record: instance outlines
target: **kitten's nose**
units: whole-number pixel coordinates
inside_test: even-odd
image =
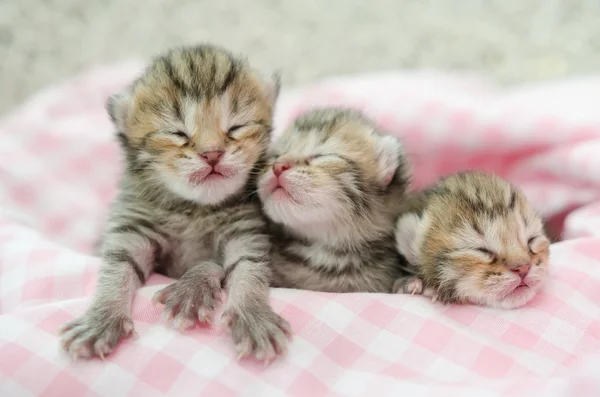
[[[283,162],[275,162],[273,165],[273,171],[275,175],[275,176],[279,177],[284,171],[289,169],[291,168],[291,164]]]
[[[519,275],[521,279],[524,279],[527,275],[530,269],[531,265],[528,263],[524,264],[522,264],[512,269],[513,272]]]
[[[220,150],[217,150],[213,151],[209,151],[205,152],[200,155],[206,162],[207,164],[211,166],[215,166],[220,160],[223,155],[224,152]]]

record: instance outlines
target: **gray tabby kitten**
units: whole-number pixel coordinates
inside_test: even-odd
[[[391,292],[395,280],[403,274],[398,253],[395,248],[393,232],[395,219],[409,183],[409,169],[402,145],[397,139],[380,131],[373,122],[358,112],[346,109],[327,108],[313,110],[299,117],[274,143],[270,160],[264,168],[258,182],[258,190],[264,212],[272,222],[270,226],[273,239],[271,262],[273,270],[272,286],[334,292]]]
[[[155,271],[180,279],[156,294],[155,299],[165,305],[165,314],[177,327],[185,328],[199,321],[209,321],[221,296],[222,282],[226,283],[229,298],[224,312],[240,356],[251,354],[262,359],[284,350],[289,332],[289,324],[272,310],[268,298],[269,270],[268,266],[269,240],[258,204],[251,197],[254,176],[263,162],[270,136],[272,114],[278,91],[278,80],[265,80],[243,60],[218,47],[201,45],[194,47],[176,49],[154,60],[139,79],[125,92],[109,99],[108,107],[126,156],[126,167],[119,194],[112,207],[101,247],[102,264],[96,290],[91,305],[84,315],[62,327],[62,346],[74,357],[103,356],[110,353],[120,340],[133,332],[134,328],[130,315],[131,303],[135,291]]]

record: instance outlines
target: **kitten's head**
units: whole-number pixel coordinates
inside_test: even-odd
[[[428,261],[436,263],[436,275],[443,291],[447,286],[458,300],[505,308],[515,308],[528,303],[541,287],[547,276],[550,243],[544,232],[542,220],[533,210],[522,193],[508,182],[499,177],[478,172],[468,172],[446,178],[438,184],[425,215],[424,221],[429,227],[422,241],[421,251]]]
[[[272,114],[279,87],[278,78],[265,79],[240,58],[219,47],[201,45],[177,49],[155,59],[142,76],[126,91],[109,99],[107,108],[117,128],[126,153],[129,171],[150,183],[167,187],[173,193],[184,199],[207,205],[218,204],[243,190],[255,165],[264,155],[270,139]]]
[[[275,222],[283,225],[290,231],[303,237],[329,243],[354,243],[358,240],[374,239],[391,229],[390,223],[393,218],[390,214],[398,197],[403,195],[408,185],[408,169],[403,148],[397,138],[381,134],[370,120],[357,112],[345,109],[327,108],[313,110],[297,118],[272,146],[270,159],[258,182],[258,190],[265,213]]]

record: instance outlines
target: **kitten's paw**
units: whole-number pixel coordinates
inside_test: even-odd
[[[191,269],[180,279],[156,293],[153,297],[153,302],[163,304],[164,308],[163,317],[166,321],[182,331],[196,324],[196,322],[211,323],[218,303],[222,301],[222,293],[221,282],[225,274],[221,267],[198,267]]]
[[[243,310],[237,310],[232,308],[225,311],[223,317],[227,325],[230,329],[231,333],[239,359],[249,356],[253,356],[258,360],[262,361],[267,365],[278,355],[284,355],[287,350],[287,344],[292,335],[290,326],[288,322],[276,313],[268,306],[258,309],[254,308],[250,308]]]
[[[430,298],[433,303],[439,302],[443,304],[456,303],[466,303],[464,302],[452,302],[445,300],[440,299],[440,297],[435,289],[429,288],[425,288],[422,294],[424,296],[428,298]]]
[[[97,356],[103,359],[106,355],[110,354],[120,340],[134,333],[134,327],[133,322],[129,316],[115,313],[111,313],[95,310],[90,310],[81,317],[65,324],[60,328],[59,333],[61,336],[61,347],[65,351],[74,359],[80,358],[89,358]]]
[[[424,285],[422,279],[417,277],[404,277],[396,280],[393,287],[393,292],[400,294],[412,294],[410,295],[418,294],[422,294],[424,290]]]

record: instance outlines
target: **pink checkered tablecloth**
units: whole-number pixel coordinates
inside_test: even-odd
[[[461,169],[476,168],[497,172],[522,187],[535,206],[561,231],[565,241],[552,245],[551,278],[544,291],[526,308],[510,311],[464,306],[445,307],[415,296],[364,294],[329,294],[290,290],[272,290],[273,306],[291,323],[295,336],[287,356],[266,367],[252,360],[236,361],[230,339],[221,327],[198,327],[182,334],[160,323],[160,308],[153,308],[149,298],[170,279],[155,274],[135,298],[133,316],[139,337],[125,341],[104,362],[99,360],[72,362],[58,351],[57,327],[84,311],[94,287],[99,260],[91,255],[120,171],[119,154],[104,107],[105,98],[132,80],[140,68],[134,64],[94,70],[63,85],[46,90],[0,122],[0,397],[48,396],[312,396],[600,396],[600,134],[600,79],[588,78],[503,91],[470,76],[450,76],[432,73],[388,73],[333,79],[283,94],[275,122],[278,131],[295,115],[311,106],[341,104],[363,109],[391,133],[401,136],[415,165],[415,187],[425,186],[441,175]]]

